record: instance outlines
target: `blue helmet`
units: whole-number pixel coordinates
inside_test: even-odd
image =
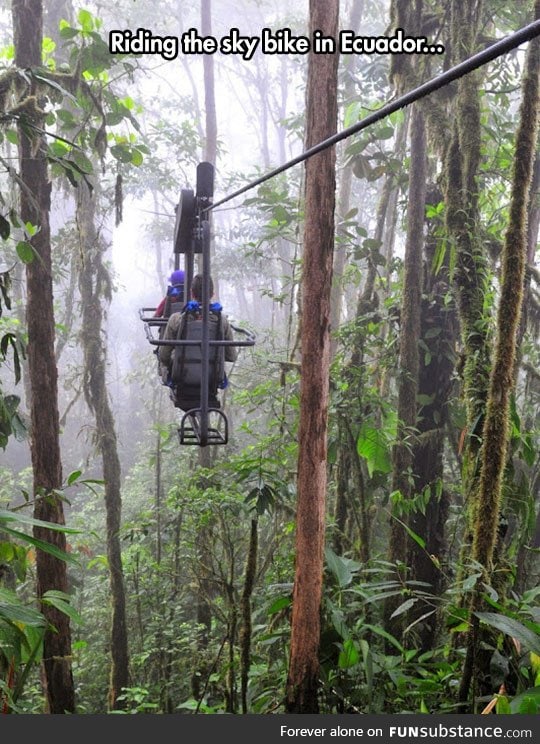
[[[169,280],[169,283],[174,286],[175,285],[184,284],[185,279],[185,275],[183,270],[176,270],[171,273]]]

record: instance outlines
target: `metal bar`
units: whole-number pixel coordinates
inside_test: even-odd
[[[202,345],[202,341],[198,340],[182,339],[184,340],[168,339],[169,340],[151,338],[150,341],[153,345],[162,346],[185,346],[189,345],[193,346],[198,345]],[[246,347],[255,345],[255,340],[242,341],[232,340],[218,340],[208,339],[208,346],[235,346]]]
[[[200,225],[202,244],[203,281],[202,292],[202,326],[201,349],[201,379],[200,410],[200,427],[199,438],[201,446],[206,446],[208,439],[208,395],[209,373],[209,331],[208,327],[209,319],[209,305],[210,301],[209,292],[210,260],[210,228],[208,220],[203,220]]]
[[[193,241],[191,241],[191,247],[190,252],[186,251],[185,256],[185,302],[191,301],[191,289],[194,273],[194,262]]]

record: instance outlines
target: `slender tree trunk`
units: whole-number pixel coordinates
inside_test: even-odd
[[[196,602],[197,633],[196,637],[197,657],[191,680],[192,695],[196,700],[200,700],[201,690],[201,684],[207,677],[209,665],[207,658],[207,652],[212,626],[212,611],[210,598],[212,593],[213,582],[211,574],[211,545],[213,541],[214,520],[210,519],[208,523],[198,527],[197,544],[197,558],[198,562],[197,571],[198,588]],[[198,458],[199,466],[204,469],[210,468],[212,463],[212,451],[215,447],[199,448]],[[204,476],[199,479],[199,488],[202,493],[210,486],[207,480]]]
[[[241,702],[243,715],[248,713],[248,702],[247,697],[249,672],[251,660],[251,634],[252,630],[251,609],[251,601],[256,573],[258,545],[258,520],[255,518],[251,520],[250,540],[244,580],[244,587],[241,602],[241,614],[242,624],[240,636],[240,663],[241,685]]]
[[[293,599],[289,668],[287,683],[286,706],[287,712],[318,713],[318,692],[320,617],[322,586],[325,512],[327,451],[327,421],[329,386],[330,340],[330,305],[334,236],[335,178],[335,150],[329,149],[307,160],[306,167],[304,253],[303,261],[302,358],[300,401],[296,551],[296,564]],[[307,131],[306,144],[308,148],[335,133],[337,122],[337,54],[313,54],[309,56],[307,92]],[[310,0],[310,31],[320,30],[324,36],[336,38],[339,12],[339,0]]]
[[[38,519],[64,525],[63,501],[54,492],[62,487],[62,471],[59,436],[58,385],[54,346],[55,336],[49,215],[51,189],[45,156],[45,142],[38,134],[30,135],[20,126],[19,135],[20,176],[25,188],[21,189],[20,210],[23,223],[29,222],[39,228],[31,240],[36,256],[26,267],[27,289],[28,371],[31,389],[31,450],[35,500],[34,515]],[[44,603],[42,610],[49,624],[44,637],[43,659],[47,706],[50,713],[73,713],[76,707],[71,666],[71,633],[68,615]],[[41,66],[43,12],[41,0],[13,0],[12,5],[16,66],[22,69]],[[37,591],[39,599],[49,590],[68,592],[66,563],[38,549],[36,555]],[[35,536],[65,551],[66,539],[63,533],[35,527]],[[27,123],[42,126],[42,121],[27,119]],[[29,95],[35,94],[35,90],[29,89]]]
[[[214,59],[212,54],[204,54],[203,59],[205,102],[205,133],[204,160],[216,165],[217,143],[217,125],[214,80]],[[204,37],[212,35],[211,12],[211,0],[201,0],[201,33]]]
[[[78,186],[77,219],[80,238],[82,264],[79,277],[82,306],[82,328],[81,333],[84,356],[84,391],[89,408],[95,414],[97,446],[102,458],[105,496],[108,564],[109,565],[112,609],[110,649],[111,653],[111,665],[109,699],[109,707],[114,710],[123,707],[116,699],[129,683],[129,660],[126,621],[125,592],[119,532],[121,524],[121,472],[114,421],[108,396],[106,373],[106,354],[102,343],[103,321],[102,301],[110,294],[109,280],[102,262],[102,250],[101,239],[95,228],[95,199],[84,182]]]
[[[540,154],[537,141],[537,149],[532,182],[530,192],[530,199],[528,217],[528,240],[527,267],[524,285],[524,293],[522,313],[518,332],[516,369],[514,373],[517,379],[518,370],[521,363],[522,351],[522,343],[529,324],[529,307],[532,295],[531,280],[532,273],[535,269],[535,258],[540,222]],[[534,532],[531,528],[531,533],[528,540],[524,541],[519,547],[516,562],[516,571],[515,590],[519,595],[527,588],[535,584],[528,581],[533,578],[533,566],[536,561],[536,556],[530,548],[533,547]],[[532,474],[532,482],[530,490],[533,501],[538,509],[538,499],[533,496],[539,492],[534,487],[534,474]],[[532,370],[527,369],[525,388],[529,392],[532,381],[531,376]],[[527,420],[524,425],[528,428],[534,425],[532,420],[528,425]],[[537,517],[540,521],[540,509]]]
[[[360,519],[357,518],[360,541],[360,558],[364,563],[369,559],[370,543],[367,496],[362,469],[361,459],[356,450],[355,437],[350,425],[350,405],[353,400],[357,416],[362,418],[365,377],[360,371],[364,363],[364,355],[366,343],[366,335],[362,321],[365,315],[376,310],[378,301],[375,285],[377,274],[377,264],[369,257],[365,283],[358,296],[356,311],[356,318],[359,328],[356,335],[350,361],[345,372],[345,376],[348,382],[348,399],[343,405],[343,413],[337,419],[340,445],[338,455],[338,463],[339,477],[337,486],[335,514],[337,531],[335,544],[337,553],[341,554],[341,540],[345,533],[345,526],[349,509],[356,516],[358,507],[360,511]],[[377,208],[376,227],[372,238],[380,244],[383,237],[388,205],[393,188],[394,176],[389,174],[383,184]],[[349,498],[349,492],[354,495]]]
[[[415,436],[413,430],[416,425],[419,366],[419,350],[423,263],[423,240],[427,170],[426,146],[424,117],[419,106],[415,105],[412,112],[411,125],[411,145],[407,233],[404,262],[403,297],[401,307],[400,357],[398,387],[398,440],[393,451],[393,469],[392,490],[400,492],[400,499],[407,501],[413,493],[412,478],[412,455],[411,444]],[[407,536],[401,521],[407,521],[406,513],[398,502],[392,508],[392,517],[390,527],[390,561],[399,564],[407,564]],[[385,609],[387,629],[395,630],[390,616],[396,607],[396,602],[393,597],[387,603]]]
[[[212,54],[204,54],[203,59],[204,83],[205,111],[205,131],[203,151],[203,160],[216,166],[217,152],[217,122],[214,75],[214,59]],[[211,0],[201,0],[201,33],[205,36],[212,36],[212,5]],[[215,244],[213,232],[211,230],[210,247],[211,262],[215,254]],[[219,298],[219,276],[213,276],[215,293]],[[210,227],[213,222],[213,212],[209,212]],[[202,254],[197,257],[202,271]]]
[[[199,699],[201,682],[206,676],[207,665],[205,654],[211,630],[212,616],[210,601],[210,591],[211,581],[209,573],[210,557],[209,545],[212,539],[212,524],[200,526],[198,540],[199,566],[198,570],[200,587],[197,597],[197,621],[198,625],[197,638],[198,658],[196,667],[191,678],[192,692],[195,699]],[[212,55],[203,55],[205,107],[205,135],[203,153],[203,159],[215,166],[217,153],[217,124],[214,79],[214,64]],[[212,9],[211,0],[201,0],[201,33],[206,36],[212,34]],[[199,449],[199,465],[203,468],[209,468],[216,451],[213,446]],[[213,277],[216,295],[219,295],[219,284],[218,277]],[[204,477],[201,481],[201,490],[207,487]],[[214,253],[214,241],[211,240],[211,259]],[[212,212],[209,219],[212,220]]]
[[[338,343],[337,338],[335,334],[340,325],[343,297],[343,289],[341,285],[346,261],[346,252],[342,245],[335,253],[333,269],[333,281],[331,299],[331,360],[336,354]],[[350,210],[349,206],[353,174],[351,165],[347,165],[342,168],[337,208],[341,219]],[[356,82],[353,74],[354,55],[350,55],[345,65],[345,71],[346,75],[344,87],[344,97],[346,105],[356,94]],[[355,31],[359,29],[362,17],[364,6],[363,0],[354,0],[351,7],[347,28]]]
[[[419,434],[413,446],[413,470],[415,477],[415,490],[418,495],[429,489],[429,495],[425,510],[417,510],[411,516],[409,527],[426,542],[423,549],[413,541],[409,541],[408,561],[411,579],[428,583],[430,594],[441,596],[443,589],[441,566],[444,562],[446,553],[445,526],[448,518],[449,496],[443,485],[443,472],[444,435],[448,414],[448,404],[453,369],[452,354],[455,335],[452,310],[444,306],[444,295],[448,290],[446,283],[438,282],[435,288],[424,287],[425,298],[422,304],[422,339],[431,361],[420,360],[418,397],[430,401],[421,404],[417,426]],[[430,602],[418,601],[410,614],[415,619],[433,611],[417,628],[420,647],[425,651],[432,649],[436,636],[438,615]]]

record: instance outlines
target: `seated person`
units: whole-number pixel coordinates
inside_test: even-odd
[[[171,315],[171,305],[178,303],[184,304],[184,290],[185,276],[184,271],[179,269],[172,272],[169,278],[169,284],[165,297],[161,300],[154,313],[154,317],[158,318],[162,317],[167,318]]]
[[[200,407],[201,349],[200,345],[185,345],[173,346],[161,345],[159,349],[159,359],[164,371],[162,378],[163,382],[171,387],[173,392],[172,397],[175,406],[185,411]],[[186,304],[183,311],[174,313],[169,317],[162,340],[184,339],[200,340],[202,336],[202,311],[200,304],[202,300],[203,276],[199,274],[193,278],[191,290],[191,301]],[[237,349],[233,346],[209,346],[208,408],[219,408],[220,404],[217,395],[217,389],[226,387],[225,361],[234,362],[237,358]],[[222,313],[221,304],[212,301],[209,306],[208,331],[209,339],[234,340],[232,330],[227,319]],[[209,277],[209,296],[211,300],[214,291],[212,279]]]

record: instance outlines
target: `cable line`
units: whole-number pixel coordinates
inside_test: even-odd
[[[490,46],[396,99],[358,122],[315,145],[284,164],[274,169],[207,207],[204,211],[210,211],[220,206],[322,151],[359,132],[393,113],[430,94],[515,48],[521,44],[534,38],[540,34],[540,18],[512,34],[494,43]]]

